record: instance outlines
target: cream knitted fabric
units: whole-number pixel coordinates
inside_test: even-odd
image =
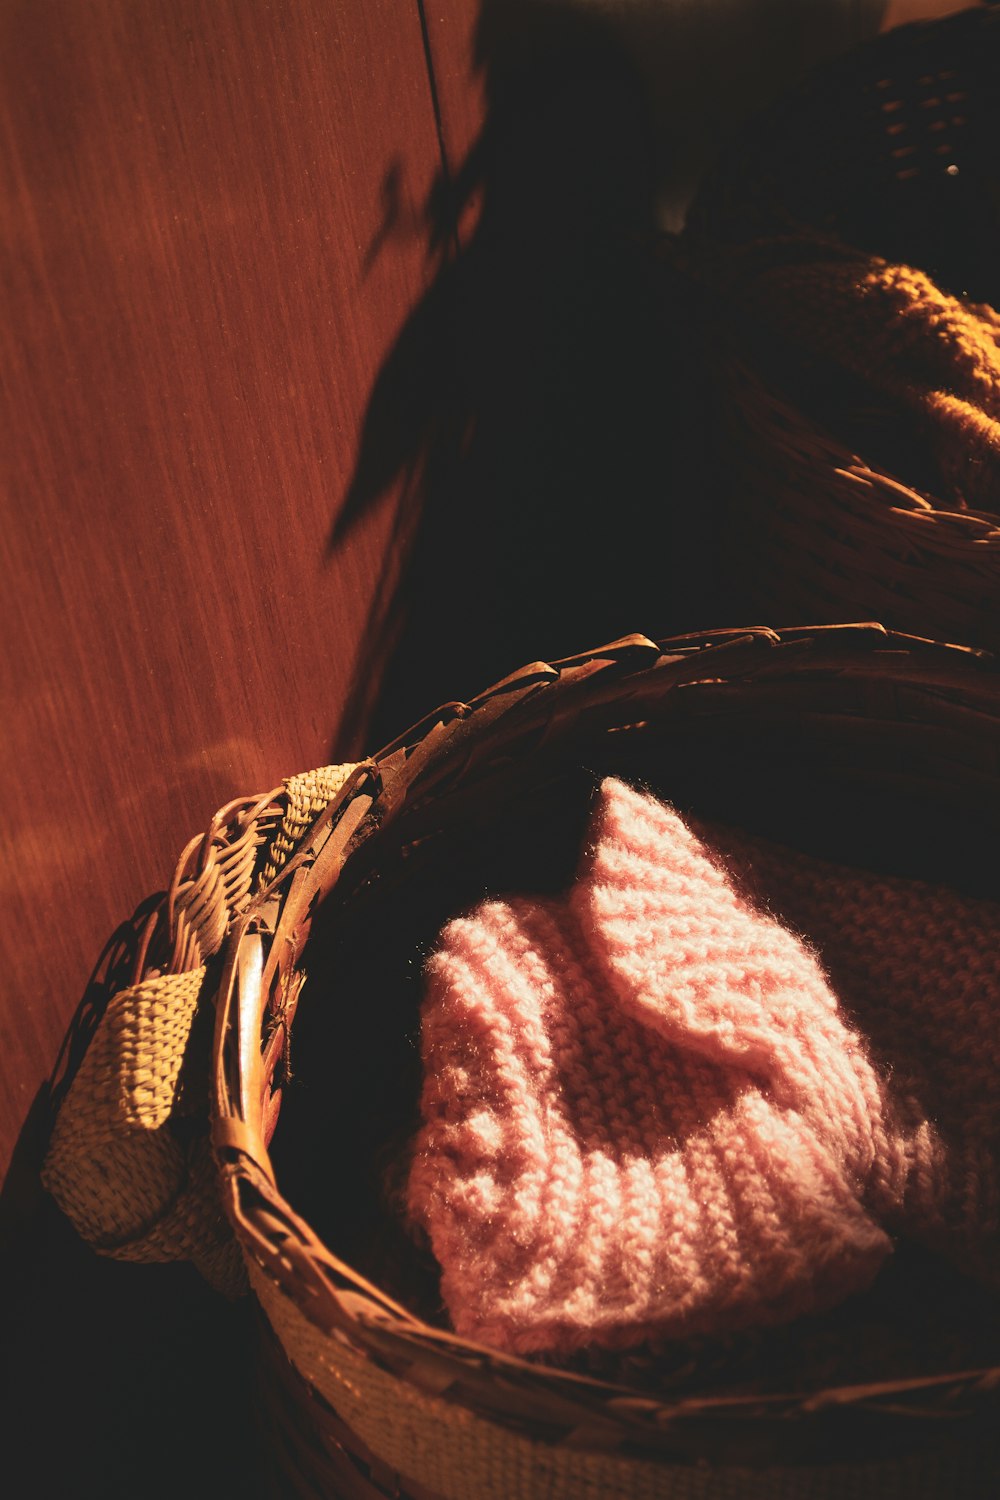
[[[922,1208],[910,1198],[935,1195],[941,1145],[923,1120],[899,1129],[857,1035],[845,1023],[814,955],[776,922],[752,909],[675,812],[611,779],[603,784],[579,878],[565,899],[491,902],[449,924],[430,963],[422,1024],[423,1118],[409,1181],[409,1211],[427,1230],[442,1271],[442,1292],[457,1332],[512,1352],[566,1353],[588,1344],[625,1348],[655,1335],[685,1335],[780,1321],[826,1306],[867,1285],[892,1246],[883,1225]]]

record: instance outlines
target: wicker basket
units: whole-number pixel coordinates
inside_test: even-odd
[[[812,618],[824,624],[869,615],[907,632],[932,630],[942,638],[1000,649],[1000,516],[954,507],[901,481],[873,458],[867,461],[736,356],[717,364],[715,378],[720,382],[719,419],[724,435],[728,568],[742,607],[760,617]]]
[[[751,615],[827,621],[872,616],[895,628],[989,646],[1000,646],[1000,371],[995,304],[1000,294],[1000,11],[978,8],[946,19],[899,28],[819,71],[745,133],[702,187],[681,240],[668,246],[667,259],[703,296],[719,433],[720,478],[733,594]],[[927,273],[922,328],[885,284],[896,266]],[[972,341],[983,354],[975,395],[959,367]],[[875,270],[879,299],[856,293]],[[970,399],[960,415],[950,397]]]
[[[875,867],[888,860],[905,872],[971,882],[1000,899],[993,852],[1000,827],[1000,669],[989,655],[863,627],[725,631],[656,644],[638,635],[557,664],[533,663],[468,703],[449,703],[370,761],[295,778],[272,794],[229,805],[186,853],[168,899],[153,912],[61,1106],[45,1180],[85,1236],[107,1252],[146,1260],[186,1255],[230,1289],[246,1276],[262,1310],[260,1378],[277,1492],[298,1495],[517,1500],[521,1497],[663,1497],[984,1495],[1000,1472],[996,1447],[1000,1356],[987,1368],[928,1370],[875,1384],[731,1397],[649,1392],[499,1355],[430,1325],[330,1250],[282,1193],[269,1149],[287,1072],[289,1034],[303,980],[301,961],[311,926],[348,937],[403,897],[461,869],[464,851],[503,842],[498,830],[574,802],[580,784],[604,768],[646,777],[684,805]],[[208,1075],[216,1177],[206,1171],[208,1123],[197,1119]],[[203,1027],[215,1010],[214,1045]]]

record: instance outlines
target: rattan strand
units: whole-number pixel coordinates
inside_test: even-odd
[[[384,1496],[386,1477],[402,1500],[424,1490],[444,1500],[547,1500],[557,1496],[572,1500],[920,1500],[920,1496],[947,1495],[950,1500],[981,1495],[982,1459],[976,1452],[922,1453],[891,1462],[816,1466],[702,1467],[682,1462],[649,1462],[598,1450],[603,1436],[616,1441],[613,1426],[604,1434],[596,1421],[564,1444],[545,1444],[455,1408],[443,1395],[427,1393],[374,1367],[346,1344],[336,1343],[311,1325],[266,1276],[251,1272],[252,1286],[270,1323],[310,1387],[320,1393],[369,1452],[377,1452],[382,1466],[367,1485],[360,1471],[358,1495]],[[322,1429],[326,1415],[318,1407],[313,1414],[313,1424]]]
[[[747,365],[733,359],[717,369],[726,396],[719,415],[726,432],[724,450],[733,466],[729,545],[746,608],[766,614],[804,615],[829,624],[850,615],[870,614],[905,630],[917,630],[931,621],[942,637],[998,648],[1000,638],[1000,520],[983,512],[949,510],[933,497],[919,493],[847,447],[766,385]]]

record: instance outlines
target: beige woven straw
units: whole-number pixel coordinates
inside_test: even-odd
[[[220,1289],[233,1294],[246,1288],[243,1266],[221,1207],[204,1118],[208,1085],[207,1046],[196,1055],[194,1034],[207,973],[206,961],[219,950],[234,915],[257,887],[274,879],[305,830],[347,778],[354,766],[327,767],[289,779],[276,792],[230,804],[217,814],[205,836],[192,840],[180,859],[170,891],[147,919],[147,929],[133,963],[149,975],[118,974],[123,987],[113,994],[58,1114],[45,1165],[44,1181],[83,1237],[103,1253],[133,1261],[191,1260]],[[208,1006],[202,1005],[202,1043],[207,1042]],[[184,1119],[202,1126],[194,1132],[175,1128]]]

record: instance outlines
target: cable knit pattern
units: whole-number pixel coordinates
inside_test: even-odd
[[[892,1245],[886,1230],[908,1212],[913,1172],[922,1172],[921,1208],[939,1217],[946,1163],[942,1143],[925,1118],[898,1114],[810,950],[774,920],[754,909],[676,813],[613,779],[603,784],[578,879],[564,899],[492,901],[449,924],[431,961],[422,1019],[423,1117],[409,1180],[409,1211],[427,1230],[442,1271],[442,1293],[458,1333],[512,1352],[565,1354],[589,1344],[622,1349],[656,1335],[688,1335],[780,1321],[828,1306],[869,1284]]]

